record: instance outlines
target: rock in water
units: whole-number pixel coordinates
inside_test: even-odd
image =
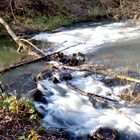
[[[77,66],[78,64],[78,60],[75,58],[70,58],[69,61],[69,66]]]
[[[43,71],[36,76],[35,81],[37,81],[44,80],[44,79],[52,77],[52,71],[47,69]]]
[[[56,77],[52,77],[50,80],[55,84],[59,83],[60,82]]]
[[[43,95],[41,91],[37,89],[36,89],[35,93],[33,95],[34,100],[36,101],[40,101],[40,99],[41,99]]]
[[[34,92],[33,97],[34,101],[43,102],[41,103],[47,104],[47,100],[46,99],[43,95],[41,91],[37,89],[35,93]]]
[[[85,55],[79,52],[76,54],[76,58],[81,61],[85,61]]]
[[[97,129],[95,133],[94,133],[90,136],[91,138],[91,140],[118,140],[118,132],[114,129],[107,127],[101,127]]]
[[[72,75],[69,73],[61,73],[60,75],[60,79],[63,80],[72,80]]]

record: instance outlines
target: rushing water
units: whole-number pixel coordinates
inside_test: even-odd
[[[92,76],[85,76],[87,72],[70,72],[74,78],[69,82],[73,85],[87,93],[92,93],[113,99],[117,101],[117,103],[109,102],[110,105],[118,109],[113,109],[110,106],[104,107],[97,103],[93,106],[89,100],[89,98],[76,93],[77,92],[71,89],[62,81],[61,83],[55,84],[48,79],[38,82],[38,88],[43,92],[43,96],[46,100],[46,102],[35,102],[37,109],[43,114],[45,123],[43,125],[43,126],[47,128],[61,128],[71,133],[71,139],[78,139],[77,136],[81,136],[80,139],[88,139],[85,135],[96,131],[100,126],[108,126],[114,128],[118,130],[120,134],[120,140],[136,140],[140,139],[140,105],[138,104],[128,105],[121,101],[118,97],[119,94],[126,91],[131,85],[122,86],[116,85],[109,87],[102,82],[101,81],[103,76],[94,74]],[[86,63],[93,63],[103,64],[107,65],[110,69],[121,70],[128,69],[135,70],[139,71],[139,64],[140,58],[139,54],[140,50],[140,26],[134,27],[124,27],[125,22],[118,22],[120,23],[103,24],[97,23],[93,23],[85,24],[74,27],[51,34],[43,33],[36,35],[33,39],[46,41],[54,43],[54,47],[46,51],[46,53],[50,53],[66,48],[70,46],[75,46],[68,49],[64,50],[64,53],[70,55],[77,52],[82,52],[87,56]]]
[[[63,80],[61,83],[55,84],[48,79],[42,80],[37,83],[37,88],[42,91],[43,97],[46,101],[39,102],[35,101],[35,104],[38,110],[44,117],[43,119],[46,123],[41,124],[48,129],[54,128],[63,129],[69,133],[71,139],[80,139],[87,140],[87,134],[94,132],[101,126],[108,126],[115,129],[119,131],[120,135],[120,140],[136,140],[140,139],[140,126],[137,124],[140,124],[140,105],[136,104],[130,105],[126,104],[118,98],[119,94],[126,91],[131,85],[122,86],[118,85],[113,85],[109,87],[102,81],[111,77],[105,77],[101,75],[93,74],[92,76],[85,72],[77,72],[71,71],[73,78],[70,83],[83,91],[87,93],[94,93],[101,96],[107,97],[117,102],[108,101],[106,106],[96,103],[94,105],[90,102],[88,97],[80,95],[75,91],[69,88]],[[42,33],[37,35],[32,39],[40,40],[53,43],[54,47],[49,48],[51,49],[46,49],[46,54],[54,53],[52,52],[56,51],[61,50],[70,46],[74,46],[68,49],[64,50],[64,54],[71,55],[74,53],[81,52],[87,56],[86,63],[97,64],[102,64],[106,65],[109,69],[116,70],[125,70],[123,69],[137,70],[139,73],[139,66],[140,58],[139,54],[140,50],[140,26],[132,27],[123,27],[127,22],[120,22],[118,23],[93,23],[79,24],[70,28],[62,30],[58,32],[50,34],[51,33]],[[37,73],[40,69],[44,69],[38,64],[34,64],[32,65],[28,65],[20,69],[17,69],[12,72],[7,74],[3,77],[4,81],[8,81],[8,79],[14,80],[15,76],[20,76],[23,72],[28,74],[33,72]],[[59,75],[56,73],[53,74],[59,79]],[[117,109],[112,109],[112,107],[117,108]],[[121,111],[116,111],[118,109]]]
[[[75,47],[71,47],[71,48],[64,51],[67,54],[72,54],[72,52],[79,52],[79,51],[87,55],[89,55],[88,63],[100,63],[109,65],[111,68],[111,66],[116,68],[120,67],[129,66],[127,65],[133,66],[133,70],[135,67],[135,71],[138,68],[140,60],[139,54],[140,48],[139,46],[140,42],[140,36],[139,38],[140,30],[140,26],[134,27],[125,27],[123,26],[127,23],[123,22],[119,22],[119,23],[106,24],[98,23],[90,23],[72,27],[69,29],[63,30],[63,31],[51,34],[46,33],[42,33],[34,37],[34,39],[39,40],[41,40],[54,43],[57,46],[49,50],[51,51],[47,50],[47,53],[52,53],[52,51],[61,50],[62,48],[66,48],[70,46],[76,45]]]

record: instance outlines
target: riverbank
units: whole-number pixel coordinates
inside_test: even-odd
[[[0,2],[0,14],[10,25],[15,32],[20,35],[34,34],[34,33],[50,31],[63,26],[68,26],[74,24],[78,22],[88,21],[103,20],[109,20],[116,21],[124,19],[128,19],[139,18],[139,1],[132,1],[132,2],[125,0],[119,1],[115,1],[111,0],[107,1],[98,0],[94,2],[89,0],[89,1],[84,2],[86,1],[79,0],[75,2],[71,0],[55,1],[57,0],[41,1],[35,1],[33,0],[29,2],[27,0],[23,1],[21,0],[20,2],[16,0],[12,1],[9,5],[9,0],[7,0],[3,2]],[[0,36],[7,35],[7,34],[1,27],[0,32]]]
[[[50,131],[46,131],[45,129],[40,126],[42,121],[36,110],[31,100],[23,99],[25,98],[18,99],[13,95],[9,93],[9,95],[7,95],[3,93],[0,92],[0,133],[0,139],[4,140],[11,139],[16,139],[21,140],[25,139],[36,140],[40,140],[53,139],[55,140],[60,139],[65,140],[67,139],[66,135],[65,135],[61,132]]]

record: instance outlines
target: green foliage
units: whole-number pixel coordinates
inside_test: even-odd
[[[32,129],[31,129],[29,134],[28,135],[28,136],[23,135],[18,137],[18,140],[38,140],[42,137],[39,135],[38,134],[38,133]]]
[[[14,96],[11,96],[6,98],[2,101],[1,102],[2,106],[3,104],[3,108],[8,108],[8,109],[11,113],[15,113],[18,114],[20,112],[32,114],[35,112],[35,109],[32,103],[30,103],[32,102],[28,100],[24,100],[22,97],[20,100],[16,100],[18,99]]]
[[[19,140],[27,140],[26,136],[24,134],[23,136],[19,136],[18,139]]]
[[[31,140],[39,140],[40,137],[42,137],[35,132],[37,131],[31,130],[29,136],[28,134],[28,139]]]
[[[4,134],[5,136],[5,128],[7,128],[7,126],[11,126],[10,132],[9,134],[7,133],[5,137],[9,136],[12,134],[10,133],[15,133],[18,140],[40,140],[38,139],[42,136],[38,135],[39,126],[41,122],[41,121],[37,114],[34,106],[32,102],[31,101],[26,99],[26,101],[24,98],[18,99],[14,95],[10,96],[5,95],[7,94],[1,93],[0,100],[0,112],[2,112],[2,115],[0,115],[0,119],[1,119],[3,124],[0,124],[0,127],[4,126],[4,128],[2,131],[0,128],[0,133]],[[16,128],[16,133],[15,131]],[[27,127],[26,125],[27,123]],[[25,131],[22,131],[23,130]]]

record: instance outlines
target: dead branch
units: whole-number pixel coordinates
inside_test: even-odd
[[[75,47],[79,45],[87,43],[86,42],[86,41],[82,43],[78,43],[74,45],[67,47],[61,50],[56,52],[56,53],[60,53],[68,49]],[[67,42],[65,41],[60,44]]]
[[[61,69],[66,69],[78,71],[86,71],[95,72],[101,70],[105,70],[105,67],[103,66],[89,64],[85,64],[78,66],[67,66],[59,63],[59,64],[58,68]],[[50,64],[48,65],[52,65],[54,64]],[[54,67],[55,67],[55,66],[54,65]]]
[[[121,110],[113,106],[110,106],[111,108],[124,115],[125,116],[134,123],[138,126],[140,127],[140,123],[137,122],[131,117],[127,114]]]
[[[1,70],[0,71],[0,75],[1,75],[10,70],[14,69],[18,67],[32,63],[40,61],[44,59],[46,60],[47,58],[47,56],[43,56],[41,57],[27,61],[20,63],[16,64],[12,64],[12,65]]]
[[[119,102],[116,100],[112,99],[99,95],[98,95],[94,93],[87,93],[81,90],[75,86],[66,81],[65,80],[66,85],[71,89],[77,92],[81,95],[89,97],[89,96],[93,98],[97,101],[97,98],[100,98],[102,101],[103,99],[108,100],[114,102]]]
[[[124,80],[132,82],[140,83],[140,79],[138,79],[130,77],[117,74],[110,71],[109,71],[103,67],[98,66],[94,65],[88,65],[74,66],[66,66],[61,64],[60,66],[59,64],[59,68],[62,69],[62,68],[65,69],[73,70],[80,71],[88,71],[100,74],[107,76],[114,77],[112,78],[117,78],[121,80]]]
[[[12,38],[18,45],[19,46],[17,50],[18,54],[23,47],[24,52],[25,50],[26,52],[28,48],[29,49],[31,46],[32,51],[42,56],[46,56],[46,55],[43,51],[39,49],[34,45],[32,43],[25,39],[22,39],[17,36],[16,35],[12,30],[8,24],[0,17],[0,22],[6,29],[9,34]]]
[[[92,98],[97,102],[99,102],[104,99],[107,100],[115,102],[119,102],[118,101],[105,97],[98,95],[94,94],[94,93],[87,93],[81,90],[67,82],[66,81],[66,85],[71,89],[77,92],[81,95],[88,96],[89,98],[89,94],[92,95],[90,97]],[[126,117],[138,126],[140,127],[140,124],[132,118],[130,117],[132,116],[130,116],[121,110],[115,107],[116,106],[109,105],[109,107],[124,115]],[[97,99],[98,97],[99,99],[100,100]]]
[[[20,51],[22,47],[24,50],[27,50],[28,46],[22,42],[19,38],[19,37],[16,36],[16,35],[12,30],[8,24],[0,17],[0,23],[5,27],[7,31],[14,41],[18,44],[19,48],[18,48],[17,52],[21,52]]]
[[[41,54],[43,56],[47,56],[46,53],[45,53],[41,50],[38,48],[33,44],[27,40],[25,39],[19,39],[22,41],[27,43],[35,49],[38,53],[39,54]]]

